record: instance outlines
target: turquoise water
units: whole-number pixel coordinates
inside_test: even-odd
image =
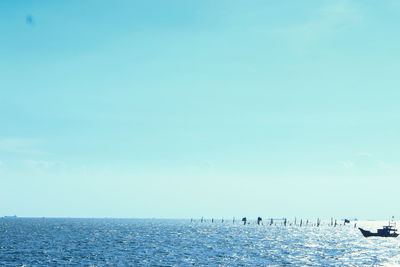
[[[0,223],[0,266],[58,266],[62,265],[109,266],[131,266],[212,265],[227,266],[238,265],[245,266],[284,265],[315,266],[344,265],[360,266],[369,265],[383,265],[400,263],[400,243],[398,238],[364,238],[359,231],[351,225],[332,227],[323,222],[320,227],[306,226],[260,225],[252,224],[244,225],[230,221],[212,223],[208,220],[205,224],[198,221],[192,223],[188,220],[160,220],[122,219],[59,219],[1,218]],[[359,225],[370,230],[384,223],[358,222]]]

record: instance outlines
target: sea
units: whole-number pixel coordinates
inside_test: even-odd
[[[281,221],[275,221],[272,225],[268,221],[259,226],[254,220],[245,225],[239,221],[217,220],[213,221],[162,219],[84,219],[62,218],[0,218],[0,266],[190,266],[194,265],[199,266],[395,266],[400,264],[400,238],[363,237],[357,227],[361,226],[372,231],[388,222],[359,221],[344,225],[331,226],[329,221],[322,221],[320,226],[316,226],[315,222],[302,221],[302,226],[291,221],[285,227]]]

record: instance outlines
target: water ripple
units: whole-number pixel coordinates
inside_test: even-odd
[[[399,248],[399,240],[394,238],[364,238],[356,227],[348,226],[331,227],[326,224],[320,227],[310,226],[301,227],[297,226],[263,225],[264,226],[226,223],[192,223],[186,220],[149,220],[127,219],[10,219],[2,218],[0,222],[0,266],[39,266],[80,265],[97,266],[114,265],[118,266],[135,265],[167,266],[176,265],[214,265],[225,266],[240,265],[244,266],[265,265],[289,265],[314,266],[347,265],[354,266],[400,264]],[[363,227],[377,228],[377,224],[364,222]]]

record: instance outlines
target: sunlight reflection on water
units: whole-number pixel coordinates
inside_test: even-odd
[[[354,224],[333,227],[323,223],[320,227],[308,226],[257,225],[255,224],[245,225],[229,222],[202,223],[185,220],[150,220],[128,219],[30,219],[26,218],[10,219],[2,218],[0,222],[0,265],[7,266],[56,265],[77,264],[101,266],[106,265],[234,265],[282,265],[286,264],[319,266],[334,265],[387,265],[400,263],[399,248],[399,239],[374,237],[364,238]],[[357,226],[373,230],[388,222],[357,222]]]

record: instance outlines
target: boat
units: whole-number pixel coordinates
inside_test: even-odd
[[[396,233],[397,229],[395,229],[395,223],[392,223],[388,222],[390,223],[386,226],[382,226],[384,227],[381,229],[377,229],[377,231],[376,233],[360,228],[359,229],[365,238],[366,237],[376,236],[381,237],[396,237],[400,234]]]

